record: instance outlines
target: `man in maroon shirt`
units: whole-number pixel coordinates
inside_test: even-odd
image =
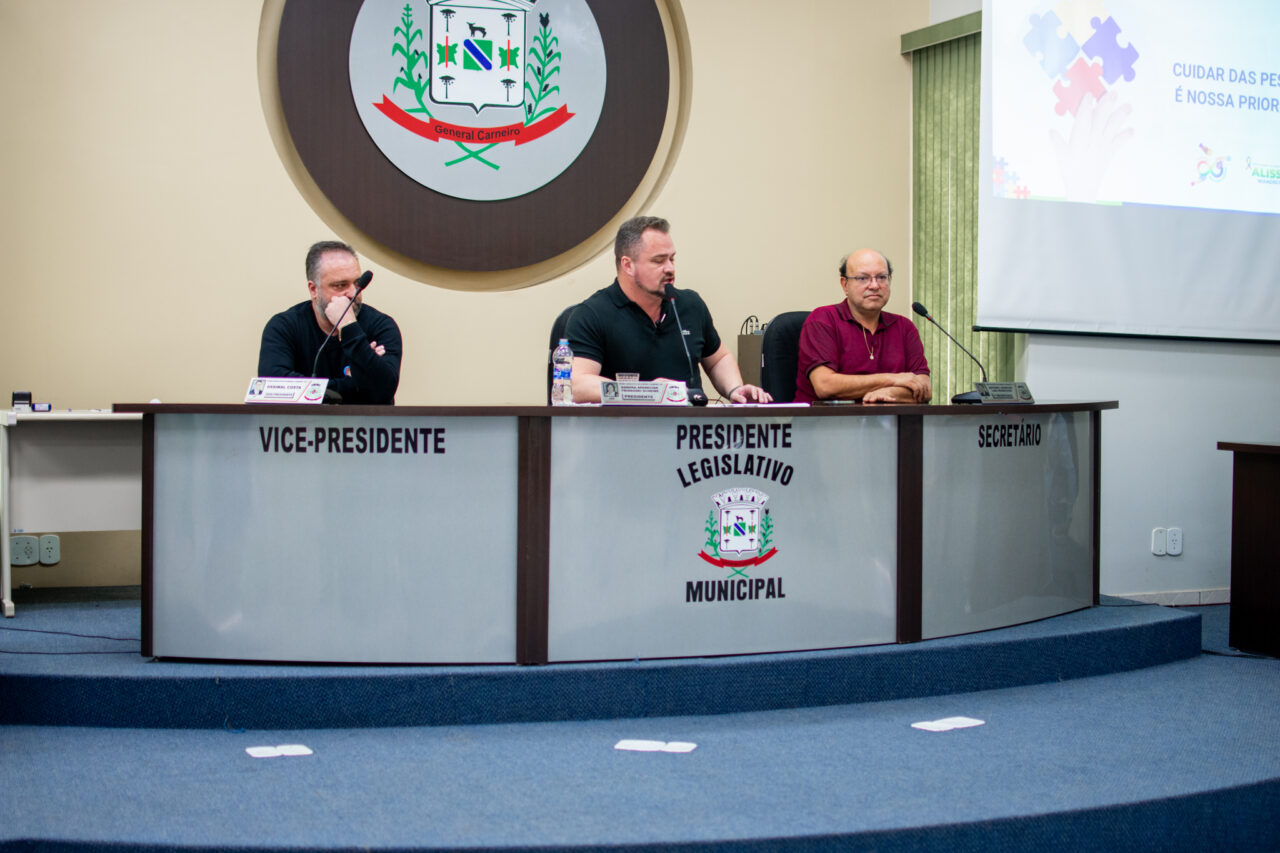
[[[918,331],[909,318],[884,311],[890,292],[892,268],[887,258],[875,250],[863,249],[850,253],[840,265],[840,282],[846,298],[843,302],[818,308],[806,319],[800,335],[796,402],[814,402],[820,400],[859,399],[866,403],[928,403],[932,394],[929,370]]]

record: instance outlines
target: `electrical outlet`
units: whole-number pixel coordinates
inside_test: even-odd
[[[43,565],[56,565],[60,560],[60,538],[55,534],[46,534],[39,537],[39,562]]]
[[[1183,548],[1183,540],[1182,529],[1179,527],[1171,527],[1167,529],[1166,542],[1166,546],[1167,554],[1173,556],[1181,555]]]
[[[1153,528],[1151,540],[1151,551],[1153,555],[1162,556],[1166,554],[1166,529],[1161,527]]]
[[[12,566],[24,566],[33,565],[38,562],[38,538],[30,535],[10,536],[11,555],[10,562]]]

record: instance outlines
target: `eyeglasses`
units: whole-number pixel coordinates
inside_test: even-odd
[[[854,281],[860,286],[864,286],[873,281],[878,285],[883,286],[887,285],[891,281],[891,276],[887,274],[878,274],[874,275],[859,275],[844,277],[847,280]]]

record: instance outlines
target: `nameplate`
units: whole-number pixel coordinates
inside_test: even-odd
[[[275,403],[318,404],[323,402],[329,379],[298,377],[255,377],[250,382],[244,399],[244,403]]]
[[[601,400],[604,405],[689,405],[687,386],[685,382],[601,380]]]
[[[981,404],[1033,404],[1034,400],[1026,383],[1022,382],[974,382],[975,388],[979,393]]]

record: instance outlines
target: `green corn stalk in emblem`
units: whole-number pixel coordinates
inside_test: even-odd
[[[760,526],[760,544],[758,550],[758,555],[763,555],[770,545],[772,540],[772,534],[773,524],[768,510],[765,510],[764,516]]]
[[[410,113],[423,113],[430,119],[431,115],[424,101],[424,96],[429,86],[429,82],[422,73],[415,73],[420,62],[425,59],[429,62],[428,55],[413,47],[414,43],[423,37],[422,29],[414,26],[412,8],[407,2],[402,11],[401,24],[393,32],[403,40],[392,45],[392,55],[401,54],[405,63],[400,70],[400,76],[394,81],[392,94],[402,85],[413,93],[418,106],[407,110]]]
[[[708,538],[703,547],[709,549],[711,556],[715,557],[719,557],[718,536],[718,526],[714,509],[709,514],[708,520],[705,528]]]
[[[560,87],[550,85],[550,79],[561,72],[559,62],[562,58],[562,52],[558,49],[559,39],[551,33],[550,14],[542,13],[539,17],[540,28],[529,51],[529,59],[526,63],[526,78],[524,86],[526,94],[525,109],[525,125],[532,124],[542,117],[556,110],[553,106],[543,106],[543,101],[560,91]]]

